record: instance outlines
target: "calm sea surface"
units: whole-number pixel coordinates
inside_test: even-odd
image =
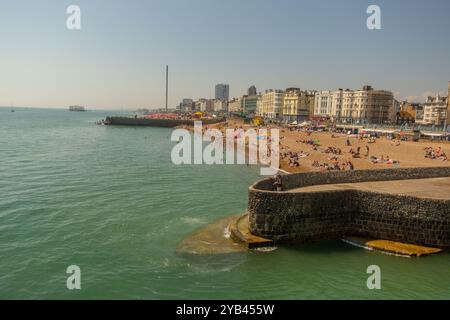
[[[281,248],[269,253],[255,252],[201,257],[178,255],[175,250],[178,243],[192,232],[222,217],[245,212],[248,186],[260,177],[258,168],[243,166],[176,166],[171,163],[170,129],[97,126],[95,121],[118,112],[93,112],[79,113],[62,110],[18,109],[13,113],[7,108],[0,108],[0,298],[53,299],[113,298],[138,299],[265,299],[408,298],[450,298],[450,255],[444,254],[417,259],[389,256],[352,247],[340,242]],[[66,287],[66,268],[70,265],[80,265],[82,276],[82,290],[70,292]],[[379,265],[382,272],[382,290],[370,291],[366,286],[368,265]]]

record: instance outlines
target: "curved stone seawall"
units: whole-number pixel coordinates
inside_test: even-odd
[[[192,126],[194,125],[194,120],[186,120],[164,119],[156,119],[142,118],[124,117],[115,116],[111,117],[107,117],[105,122],[109,125],[139,126],[146,126],[167,127],[172,128],[170,127],[175,127],[183,125],[187,125]],[[214,119],[202,120],[202,124],[206,125],[214,124],[226,121],[224,118]]]
[[[298,242],[302,243],[330,239],[339,239],[346,235],[354,235],[430,246],[450,247],[450,200],[442,200],[351,189],[347,190],[331,190],[307,192],[292,191],[292,189],[316,185],[380,181],[386,181],[446,177],[450,177],[450,167],[439,167],[435,168],[418,168],[352,171],[334,171],[315,173],[302,173],[283,176],[283,192],[272,191],[273,179],[271,178],[259,181],[250,187],[248,206],[250,232],[256,235],[272,239],[278,242]]]

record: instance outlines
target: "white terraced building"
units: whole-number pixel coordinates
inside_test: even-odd
[[[343,95],[343,91],[344,90],[340,89],[335,91],[323,91],[317,92],[315,96],[314,113],[315,116],[325,116],[332,117],[336,119],[340,119],[342,112]]]
[[[315,98],[314,111],[314,115],[321,116],[333,116],[332,112],[333,92],[329,91],[321,91],[316,94]]]
[[[321,91],[316,94],[314,110],[316,116],[328,116],[349,123],[376,123],[378,124],[390,122],[392,117],[392,110],[394,106],[394,98],[392,92],[381,90],[375,90],[370,86],[364,86],[362,90],[344,90],[340,89],[336,91]]]
[[[447,97],[442,97],[438,94],[434,97],[429,96],[426,101],[423,105],[424,114],[423,115],[423,120],[419,121],[416,121],[416,123],[426,125],[434,125],[441,126],[445,125],[447,117]]]

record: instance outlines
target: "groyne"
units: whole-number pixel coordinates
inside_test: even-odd
[[[283,191],[279,192],[273,191],[273,179],[269,178],[259,181],[250,187],[248,204],[249,228],[252,234],[266,238],[272,239],[276,242],[289,242],[302,243],[341,238],[345,236],[358,236],[389,240],[421,245],[444,247],[450,247],[450,189],[447,197],[439,198],[406,195],[399,193],[353,188],[326,188],[302,192],[302,188],[313,186],[366,182],[389,181],[423,179],[450,177],[450,167],[437,167],[435,168],[415,168],[353,171],[335,171],[294,174],[283,176]]]
[[[110,116],[105,119],[104,123],[107,125],[137,126],[145,126],[164,127],[171,128],[185,125],[189,126],[193,126],[195,120],[189,119],[190,120],[176,119],[155,119],[140,117],[132,117],[114,116]],[[225,118],[218,118],[214,119],[201,119],[203,125],[209,125],[218,123],[226,121]]]

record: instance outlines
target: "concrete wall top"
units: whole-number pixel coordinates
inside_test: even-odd
[[[314,172],[291,174],[282,176],[283,191],[288,191],[292,189],[316,185],[366,182],[418,179],[445,177],[450,177],[450,167],[428,167],[424,168],[401,168],[389,169],[367,170],[345,171],[336,171]],[[250,187],[250,191],[263,192],[275,192],[273,186],[274,178],[267,178],[257,182]]]

